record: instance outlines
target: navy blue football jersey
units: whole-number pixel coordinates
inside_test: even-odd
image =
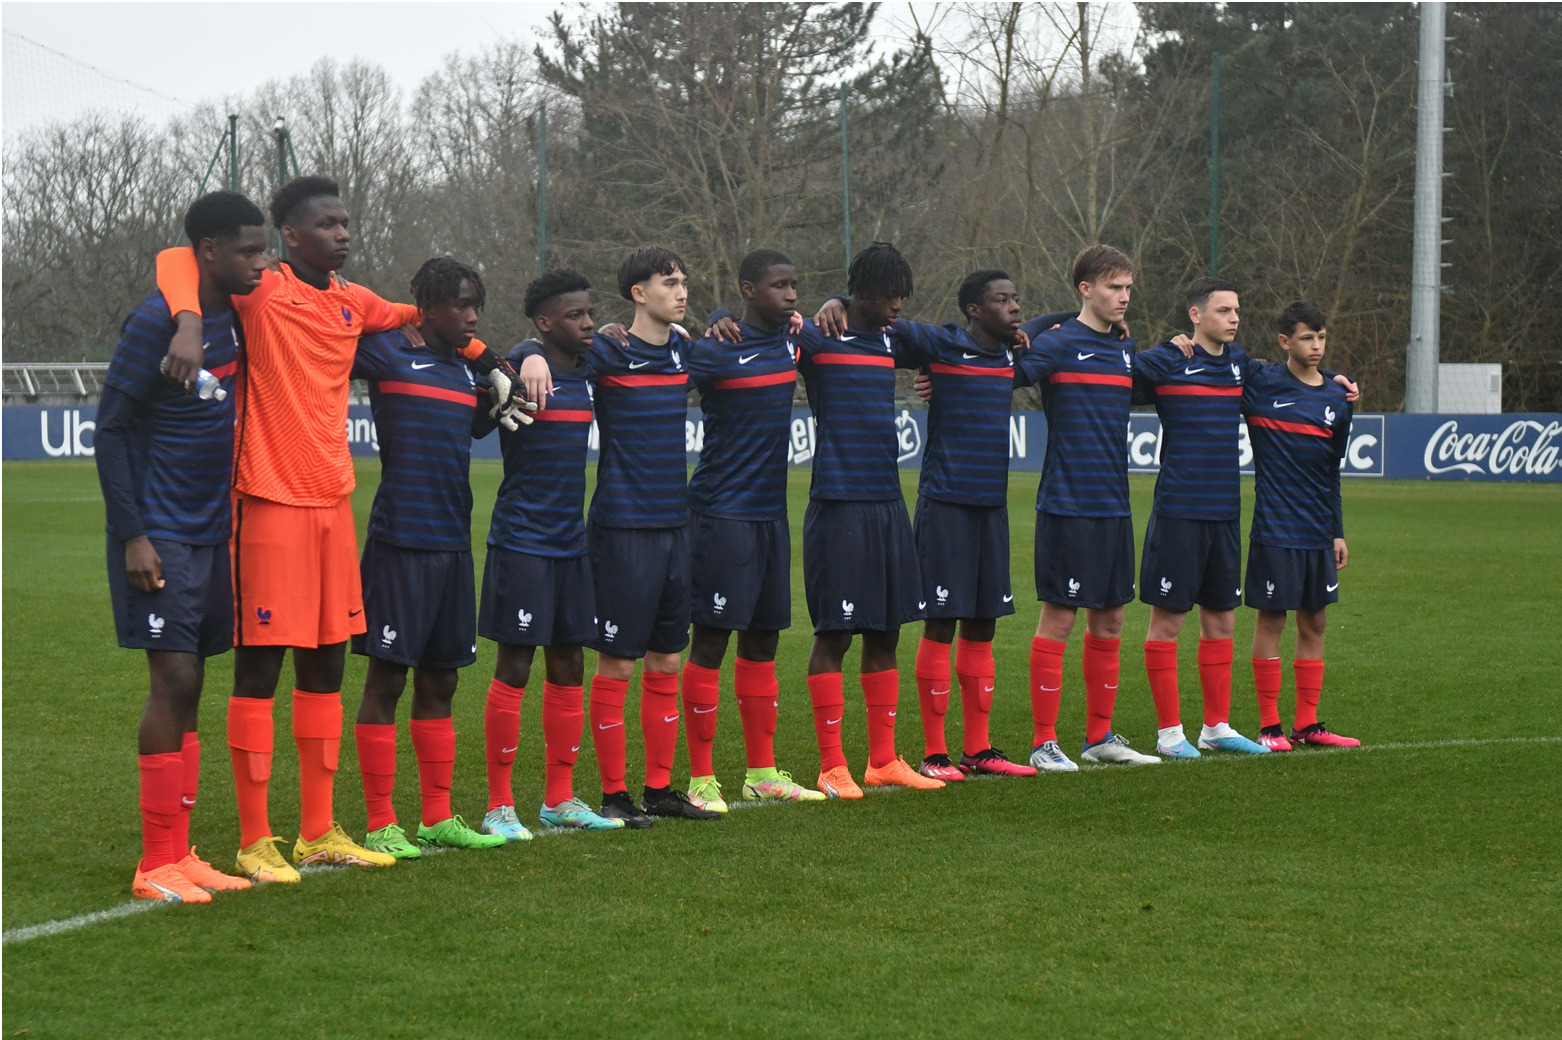
[[[1115,329],[1100,334],[1074,317],[1049,330],[1051,315],[1026,322],[1021,328],[1031,339],[1030,349],[1015,351],[1015,385],[1041,384],[1048,429],[1047,445],[1037,503],[1038,510],[1061,516],[1114,517],[1131,515],[1128,494],[1126,437],[1133,387],[1134,345],[1131,339],[1121,339]]]
[[[1294,376],[1287,365],[1274,364],[1255,371],[1244,388],[1243,405],[1255,458],[1255,500],[1250,540],[1271,546],[1300,549],[1325,549],[1344,534],[1340,489],[1340,463],[1346,452],[1353,411],[1344,389],[1326,378],[1322,386],[1308,386]]]
[[[1009,447],[1009,421],[1014,383],[1014,351],[1006,347],[991,351],[978,345],[966,329],[953,323],[942,326],[899,320],[891,331],[906,362],[927,367],[933,388],[927,419],[928,436],[921,468],[919,494],[938,501],[977,506],[1001,506],[1007,502]]]
[[[461,360],[428,347],[416,347],[398,330],[360,337],[351,374],[367,381],[382,469],[367,528],[369,538],[401,547],[434,551],[469,551],[471,546],[470,450],[480,391],[470,370]]]
[[[231,310],[203,318],[204,367],[218,378],[228,397],[223,401],[195,397],[164,381],[160,368],[176,327],[162,292],[154,292],[133,309],[122,325],[120,337],[105,376],[105,383],[134,400],[141,417],[126,445],[133,495],[146,536],[197,545],[219,544],[229,539],[231,524],[230,489],[234,442],[234,378],[240,354]],[[129,535],[110,530],[117,538]]]
[[[658,347],[630,334],[628,346],[598,333],[588,354],[597,384],[596,415],[601,439],[596,484],[590,508],[591,523],[623,528],[670,528],[688,523],[686,429],[689,380],[684,360],[692,344],[674,331],[667,343]]]
[[[786,327],[768,333],[740,320],[742,338],[737,344],[724,344],[709,336],[694,344],[685,362],[700,393],[705,430],[700,455],[688,488],[689,504],[695,511],[710,516],[749,521],[772,521],[786,517],[787,439],[797,375],[797,341]]]
[[[1135,356],[1135,378],[1139,399],[1154,403],[1162,422],[1159,476],[1156,485],[1154,510],[1160,515],[1197,520],[1231,520],[1240,518],[1239,436],[1243,388],[1249,373],[1262,364],[1233,342],[1215,356],[1198,347],[1191,359],[1167,340]]]
[[[584,515],[587,455],[593,416],[594,393],[593,371],[584,357],[574,369],[563,369],[550,363],[554,392],[544,408],[532,414],[533,424],[520,426],[516,431],[500,430],[504,474],[492,515],[487,545],[538,556],[562,558],[583,556],[587,551]],[[517,368],[528,352],[519,344],[509,356]]]

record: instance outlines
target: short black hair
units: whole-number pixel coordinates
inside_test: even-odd
[[[633,286],[640,284],[658,275],[671,275],[677,272],[688,273],[688,267],[679,255],[671,249],[657,245],[646,245],[638,248],[626,257],[618,268],[617,281],[620,294],[624,299],[633,301],[631,290]]]
[[[254,203],[246,196],[237,192],[222,190],[207,193],[194,202],[187,211],[184,222],[185,235],[191,246],[197,246],[203,238],[219,239],[236,237],[243,226],[265,227],[265,217]]]
[[[460,298],[462,281],[470,281],[476,296],[476,307],[480,310],[484,307],[486,299],[485,288],[481,277],[475,269],[451,257],[434,257],[426,261],[411,279],[410,289],[414,302],[420,311],[427,311],[435,305]]]
[[[1312,302],[1299,300],[1291,303],[1285,307],[1276,319],[1276,328],[1279,333],[1288,337],[1294,335],[1296,326],[1302,324],[1315,331],[1322,331],[1326,328],[1327,318],[1322,308]]]
[[[277,190],[270,204],[270,215],[273,226],[279,230],[295,217],[303,205],[314,198],[323,197],[340,197],[341,193],[337,182],[325,176],[306,176],[293,179]]]
[[[580,272],[567,268],[554,268],[546,271],[527,285],[524,292],[523,311],[528,318],[533,318],[552,299],[565,294],[591,290],[591,282]]]
[[[738,271],[739,284],[748,283],[757,283],[773,268],[779,266],[793,266],[792,260],[779,250],[771,248],[761,248],[750,252],[740,260]]]
[[[913,290],[913,279],[911,267],[904,257],[891,243],[875,242],[853,257],[848,272],[848,292],[852,297],[860,296],[866,299],[910,298]]]
[[[996,268],[976,270],[966,276],[959,287],[957,299],[959,310],[962,316],[966,316],[968,307],[972,305],[980,305],[984,300],[988,286],[993,282],[1001,280],[1012,280],[1007,272]]]
[[[1217,292],[1230,292],[1235,293],[1239,291],[1236,285],[1228,280],[1207,276],[1195,280],[1189,287],[1186,294],[1186,304],[1187,308],[1202,307],[1207,303],[1210,296]]]

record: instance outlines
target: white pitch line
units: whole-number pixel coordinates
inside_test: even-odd
[[[162,907],[167,904],[148,900],[137,900],[104,910],[65,919],[5,931],[0,939],[5,945],[56,935]],[[1415,742],[1400,742],[1366,745],[1357,748],[1317,749],[1297,756],[1301,759],[1316,757],[1320,749],[1330,754],[1399,750],[1414,750],[1458,747],[1533,744],[1562,744],[1562,735],[1500,738],[1461,738]],[[730,804],[731,809],[757,809],[793,803],[741,801]],[[550,837],[559,835],[588,833],[584,830],[541,828],[533,832],[535,837]],[[1203,761],[1254,761],[1270,757],[1255,755],[1208,756]],[[309,866],[301,869],[300,874],[327,873],[346,867]],[[886,794],[908,789],[896,787],[863,789],[865,794]],[[1088,764],[1081,766],[1084,771],[1112,769],[1116,767]],[[450,850],[437,848],[424,850],[424,856],[436,855]],[[970,777],[974,780],[992,779],[987,777]]]

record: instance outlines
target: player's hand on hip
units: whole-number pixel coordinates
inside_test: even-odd
[[[846,332],[849,326],[846,307],[838,299],[832,298],[824,303],[814,317],[815,324],[823,334],[831,338],[838,338]]]
[[[1333,543],[1334,556],[1337,570],[1342,570],[1348,565],[1348,549],[1344,538],[1336,538]]]
[[[175,318],[176,328],[168,349],[160,365],[160,371],[170,382],[182,385],[187,395],[193,392],[196,375],[204,365],[204,347],[201,315],[188,311],[182,311]]]
[[[722,344],[736,344],[742,340],[741,329],[736,320],[729,315],[725,315],[712,324],[708,331],[710,336]]]
[[[125,561],[127,577],[131,585],[139,591],[149,593],[163,588],[165,584],[161,574],[161,558],[147,536],[143,535],[125,541]]]

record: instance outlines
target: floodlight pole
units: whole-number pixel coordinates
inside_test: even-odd
[[[276,182],[279,188],[286,183],[288,176],[287,160],[288,156],[289,137],[284,116],[279,115],[275,120],[273,132],[276,150]],[[278,254],[280,259],[287,260],[287,251],[285,242],[281,240],[279,229]]]
[[[231,113],[228,118],[229,126],[228,131],[230,167],[230,190],[237,192],[239,188],[239,163],[237,130],[238,116]]]
[[[538,190],[538,254],[539,274],[546,271],[547,204],[546,199],[547,177],[547,118],[546,101],[540,103],[539,116],[539,167]]]
[[[843,189],[843,220],[845,268],[849,270],[853,254],[852,243],[849,162],[848,103],[848,87],[846,83],[842,83],[840,91],[840,111]]]
[[[1424,1],[1420,6],[1419,54],[1411,296],[1411,331],[1406,360],[1405,411],[1427,413],[1437,411],[1440,344],[1441,261],[1444,100],[1452,85],[1445,83],[1445,3]]]
[[[1210,165],[1210,197],[1209,226],[1210,246],[1209,275],[1215,278],[1218,274],[1219,135],[1220,67],[1220,53],[1214,52],[1212,62],[1212,82]]]

